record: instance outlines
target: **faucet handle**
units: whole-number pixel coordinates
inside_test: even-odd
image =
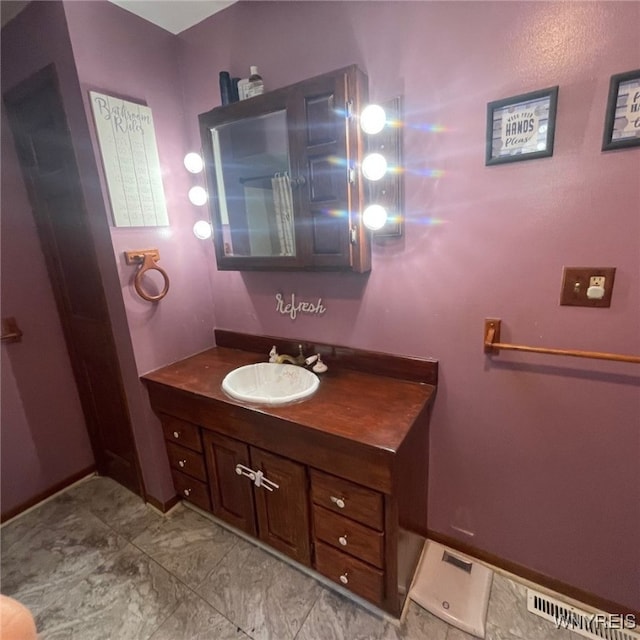
[[[327,365],[321,360],[320,354],[317,354],[316,361],[315,365],[312,367],[312,371],[316,373],[323,373],[327,371],[328,369]]]
[[[277,350],[275,345],[274,345],[269,353],[269,362],[272,363],[276,363],[277,361],[278,355]]]

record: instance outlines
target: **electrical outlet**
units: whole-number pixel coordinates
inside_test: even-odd
[[[601,308],[610,307],[616,268],[612,267],[563,267],[563,279],[560,300],[560,304],[564,306],[583,306]]]

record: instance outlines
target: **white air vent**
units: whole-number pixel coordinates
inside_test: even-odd
[[[640,640],[640,634],[631,630],[637,627],[640,623],[633,615],[597,613],[588,613],[541,593],[528,588],[527,606],[529,611],[555,624],[559,629],[563,628],[595,640]]]

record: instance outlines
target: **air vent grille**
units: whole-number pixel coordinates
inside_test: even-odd
[[[527,606],[529,611],[553,623],[559,628],[564,628],[594,640],[640,640],[640,634],[632,630],[640,622],[632,615],[599,613],[595,614],[583,611],[544,594],[528,589]]]

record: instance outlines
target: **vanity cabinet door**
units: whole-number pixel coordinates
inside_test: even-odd
[[[285,458],[251,447],[252,468],[263,473],[268,482],[254,489],[256,509],[258,520],[259,537],[271,546],[307,566],[311,566],[309,515],[309,509],[307,495],[307,475],[305,466]]]
[[[370,250],[368,233],[361,228],[359,212],[362,205],[362,187],[358,168],[361,150],[359,145],[360,133],[355,113],[359,110],[360,101],[366,98],[367,79],[355,66],[341,72],[324,75],[307,81],[301,85],[300,97],[292,103],[289,109],[298,125],[292,134],[292,162],[297,163],[297,174],[305,177],[306,183],[299,191],[300,209],[297,213],[308,234],[304,239],[308,253],[305,260],[314,269],[333,268],[350,269],[357,272],[370,271]]]
[[[203,431],[203,439],[208,472],[213,514],[235,527],[255,536],[256,532],[256,523],[253,502],[253,485],[249,478],[236,472],[238,463],[249,469],[250,465],[249,447],[241,442],[210,431]]]

